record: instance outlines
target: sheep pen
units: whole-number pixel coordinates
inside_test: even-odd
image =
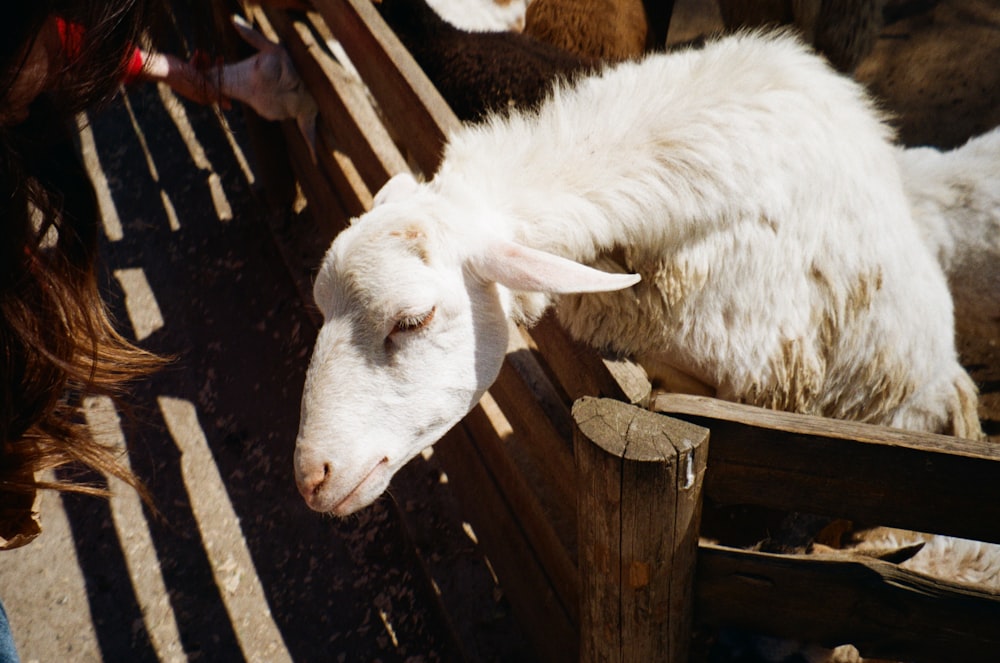
[[[547,319],[542,321],[540,326],[532,330],[532,336],[538,343],[538,347],[543,349],[546,359],[551,360],[555,359],[558,354],[558,348],[552,348],[545,339],[544,335],[554,331]],[[419,148],[411,154],[416,158],[418,163],[426,163],[431,165],[425,166],[421,165],[417,167],[423,168],[425,173],[429,173],[433,172],[434,164],[434,157],[432,156],[424,162],[419,161],[422,157]],[[377,189],[382,183],[377,179],[371,179],[366,173],[362,176],[368,182],[367,186],[373,191]],[[342,15],[332,9],[328,10],[326,8],[323,12],[329,22],[332,18],[343,19]],[[378,87],[381,83],[381,81],[374,79],[369,80],[369,74],[362,70],[362,74],[373,88],[379,95]],[[574,350],[567,353],[578,362],[584,358],[585,354],[580,354],[581,350]],[[384,109],[392,107],[393,102],[387,100],[387,97],[379,96],[380,103],[385,105]],[[414,140],[421,137],[418,135],[406,136],[407,145],[412,145]],[[313,191],[307,190],[310,196],[310,205],[312,206],[320,198],[314,198]],[[522,523],[526,523],[526,517],[524,513],[521,513],[516,516]],[[507,405],[503,405],[505,414],[509,416],[517,412],[507,409]],[[505,385],[509,380],[509,375],[502,373],[501,378]],[[592,390],[592,387],[585,387],[583,393],[598,393]],[[359,167],[363,166],[367,167],[367,162],[361,160],[357,160]],[[516,584],[516,579],[508,575],[508,582]],[[448,127],[447,121],[438,125],[441,127]],[[414,91],[419,92],[419,85],[413,85]],[[579,391],[570,391],[570,397],[572,398],[574,393],[582,393]],[[511,420],[516,430],[518,426],[517,421]],[[293,137],[289,137],[293,147],[295,147]],[[452,448],[448,453],[457,452],[457,449]],[[932,531],[951,531],[946,529],[940,530],[929,530]],[[357,156],[357,152],[352,151],[352,156]],[[499,398],[500,394],[498,392],[493,394]],[[476,442],[477,445],[483,442],[477,439]],[[364,195],[362,192],[361,196],[362,202],[364,199]],[[330,3],[331,7],[334,4],[340,5],[340,3]],[[454,478],[454,482],[458,482],[458,478]],[[955,490],[955,486],[951,486],[950,489]],[[443,455],[444,449],[442,446],[441,452]],[[375,31],[376,38],[379,32]],[[494,386],[499,388],[500,383]],[[404,72],[406,68],[400,67]],[[491,389],[491,392],[495,392],[495,389]],[[956,533],[960,533],[958,530],[956,527]],[[338,183],[334,186],[341,186]],[[967,529],[965,533],[970,533]],[[431,104],[427,104],[429,108]],[[530,347],[534,347],[533,343]],[[515,590],[511,589],[512,593]],[[409,78],[409,71],[407,74]],[[394,109],[392,112],[396,112]],[[611,366],[611,364],[606,365]]]

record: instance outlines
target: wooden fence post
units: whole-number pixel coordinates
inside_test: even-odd
[[[578,562],[580,582],[580,660],[586,663],[597,661],[687,663],[692,626],[694,576],[701,508],[702,485],[708,451],[708,429],[657,414],[615,400],[586,397],[575,402],[572,412],[575,424],[574,443],[578,474]]]

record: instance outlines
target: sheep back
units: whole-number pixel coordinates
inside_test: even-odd
[[[644,281],[625,292],[561,297],[558,316],[575,337],[599,348],[632,357],[663,356],[683,372],[716,389],[720,398],[786,410],[927,431],[978,434],[975,389],[956,357],[951,301],[943,272],[920,237],[904,193],[890,132],[861,85],[836,73],[789,35],[741,34],[695,49],[624,63],[558,91],[537,113],[519,113],[459,132],[450,142],[435,186],[467,197],[472,190],[505,218],[520,219],[514,237],[525,244],[590,264],[620,254],[620,271],[639,272]],[[535,314],[545,306],[531,295],[519,295],[519,304]]]
[[[946,273],[955,306],[956,325],[961,337],[989,339],[1000,337],[1000,203],[1000,127],[951,150],[943,152],[931,147],[899,148],[898,156],[913,214],[926,242]]]

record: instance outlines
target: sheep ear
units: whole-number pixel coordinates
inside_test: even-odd
[[[373,201],[373,207],[376,207],[387,202],[395,201],[407,198],[419,188],[419,184],[410,172],[401,172],[390,178],[375,195]]]
[[[557,294],[615,291],[627,288],[638,282],[641,277],[637,274],[615,274],[604,272],[556,255],[507,241],[490,242],[486,253],[472,261],[471,267],[478,276],[485,280],[495,282],[513,290],[529,292],[543,292]]]

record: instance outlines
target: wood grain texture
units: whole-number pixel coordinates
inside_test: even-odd
[[[520,524],[519,514],[513,510],[487,463],[480,455],[464,425],[455,426],[434,448],[449,472],[449,483],[466,512],[478,538],[501,582],[505,592],[515,609],[515,615],[539,656],[539,660],[569,663],[577,659],[577,630]],[[477,430],[475,435],[482,436],[483,430]]]
[[[313,4],[343,47],[376,99],[388,125],[400,128],[395,137],[406,143],[406,147],[427,179],[436,171],[447,135],[459,127],[459,121],[426,76],[368,0],[313,0]]]
[[[687,661],[692,623],[694,573],[701,503],[701,489],[708,453],[708,430],[652,413],[612,399],[582,398],[573,405],[573,416],[577,426],[575,445],[578,468],[578,495],[581,661]]]
[[[1000,595],[967,586],[937,580],[904,570],[891,563],[868,558],[833,555],[778,555],[752,552],[702,544],[699,551],[696,592],[696,613],[699,623],[743,628],[751,631],[833,646],[850,642],[865,656],[929,663],[978,663],[995,662],[1000,648]]]
[[[1000,543],[1000,447],[983,442],[769,410],[704,397],[669,394],[656,397],[653,409],[712,429],[711,471],[706,481],[706,495],[720,504],[750,504],[846,518],[858,521]]]
[[[265,9],[256,13],[255,18],[260,22],[269,21],[275,33],[280,37],[296,68],[321,110],[319,121],[327,144],[319,156],[320,160],[332,149],[338,149],[349,156],[371,192],[377,190],[393,175],[408,169],[407,165],[366,95],[364,84],[349,74],[316,40],[312,25],[303,20],[294,20],[281,10]]]
[[[597,396],[617,399],[630,403],[643,405],[648,402],[651,386],[642,368],[632,362],[601,357],[594,349],[572,339],[556,320],[552,314],[543,317],[529,332],[557,381],[565,391],[570,402],[585,396]]]

